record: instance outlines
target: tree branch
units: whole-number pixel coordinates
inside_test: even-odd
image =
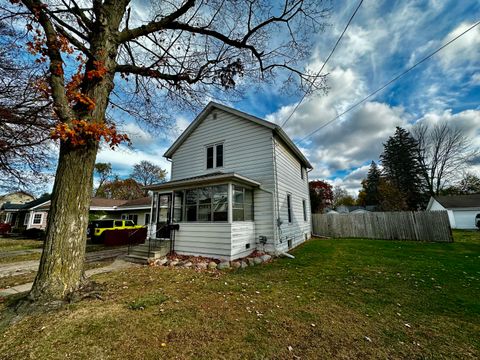
[[[164,28],[169,24],[177,19],[183,15],[191,8],[195,5],[195,0],[188,0],[175,11],[158,21],[154,21],[147,24],[141,26],[137,28],[131,29],[126,28],[118,34],[118,39],[119,43],[123,43],[131,40],[151,33],[160,30]]]

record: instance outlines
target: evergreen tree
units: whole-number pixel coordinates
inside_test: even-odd
[[[400,127],[397,127],[394,135],[390,137],[384,145],[384,151],[380,157],[383,167],[383,171],[388,181],[405,196],[407,207],[410,210],[416,210],[423,206],[425,201],[424,196],[422,192],[421,167],[418,154],[418,143],[412,135],[406,130]]]
[[[379,197],[379,182],[380,184],[381,173],[376,163],[372,161],[368,172],[366,180],[363,184],[365,191],[365,205],[379,205],[380,200]]]

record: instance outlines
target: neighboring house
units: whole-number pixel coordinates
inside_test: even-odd
[[[339,205],[336,209],[337,212],[341,214],[354,213],[363,213],[373,211],[375,210],[375,206],[366,206],[366,207],[354,205],[353,206]]]
[[[12,192],[7,194],[1,195],[0,196],[0,223],[5,222],[6,222],[6,214],[7,213],[2,210],[1,211],[3,204],[21,205],[31,201],[35,200],[34,196],[26,192],[22,191],[18,191],[16,192]]]
[[[480,214],[480,194],[474,194],[470,195],[461,195],[441,196],[431,197],[427,206],[427,211],[447,210],[451,228],[458,229],[475,229],[475,219],[478,214]]]
[[[152,199],[148,197],[132,200],[121,200],[98,198],[92,198],[90,206],[90,215],[96,218],[123,219],[133,220],[136,224],[143,225],[148,225],[150,215]],[[14,231],[20,231],[35,228],[43,230],[47,227],[47,217],[50,206],[50,197],[48,196],[23,204],[4,204],[3,208],[7,217],[6,223],[11,224]]]
[[[247,256],[256,249],[272,252],[283,252],[311,238],[311,216],[308,183],[308,171],[312,169],[311,164],[278,125],[222,105],[211,102],[207,106],[163,155],[172,162],[171,181],[146,187],[154,193],[150,239],[167,239],[173,234],[166,230],[165,224],[178,224],[179,228],[174,234],[173,250],[178,254],[197,255],[231,260]]]

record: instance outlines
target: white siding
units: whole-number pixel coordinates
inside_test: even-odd
[[[269,191],[274,191],[272,136],[272,131],[265,127],[217,109],[208,115],[172,155],[172,168],[171,179],[176,180],[206,174],[217,171],[228,172],[234,172],[252,179],[261,183],[261,189],[255,189],[254,198],[255,239],[264,234],[271,242],[273,238],[273,197]],[[206,156],[205,145],[222,142],[224,146],[224,164],[223,168],[206,169]]]
[[[179,254],[210,257],[230,260],[231,254],[231,224],[227,223],[180,223],[180,229],[175,234],[174,250]]]
[[[463,229],[476,229],[475,224],[475,216],[480,213],[480,209],[476,210],[459,210],[453,209],[455,210],[452,210],[455,221],[454,226],[453,224],[452,228]]]
[[[241,258],[247,256],[254,250],[256,245],[255,230],[255,223],[251,221],[244,221],[240,222],[233,222],[232,225],[232,253],[231,251],[232,260],[234,259]],[[250,246],[247,248],[247,244]]]
[[[281,140],[275,138],[275,154],[276,172],[278,191],[278,202],[279,214],[282,224],[278,230],[277,250],[288,250],[288,239],[292,239],[292,246],[295,246],[304,241],[305,237],[310,238],[311,234],[311,216],[308,186],[308,177],[305,169],[303,180],[301,177],[301,163],[297,158],[286,146]],[[291,194],[292,222],[289,224],[288,217],[287,194]],[[307,217],[305,222],[303,212],[303,200],[305,200]]]

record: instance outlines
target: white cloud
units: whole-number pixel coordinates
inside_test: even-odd
[[[99,162],[104,162],[111,163],[115,173],[117,173],[121,176],[128,176],[132,170],[134,164],[136,164],[143,160],[151,162],[167,170],[170,175],[171,165],[163,156],[166,148],[152,147],[151,152],[147,152],[121,145],[117,149],[113,150],[107,147],[103,147],[98,153],[96,161]]]

